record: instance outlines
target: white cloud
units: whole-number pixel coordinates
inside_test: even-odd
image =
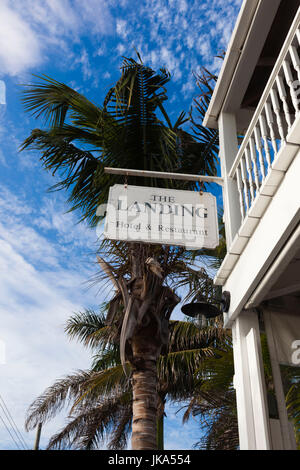
[[[104,35],[113,33],[114,20],[109,8],[107,0],[90,0],[86,1],[78,0],[74,0],[74,7],[76,12],[77,18],[77,24],[80,28],[84,25],[85,28],[91,27],[93,33],[103,36]]]
[[[24,417],[29,404],[55,380],[77,369],[88,367],[90,362],[89,354],[76,344],[68,343],[63,330],[63,326],[68,316],[82,307],[78,294],[79,290],[78,279],[70,273],[61,271],[56,273],[63,278],[72,277],[73,289],[57,286],[54,278],[48,277],[46,272],[36,269],[30,264],[26,262],[22,256],[9,242],[0,240],[0,296],[1,340],[5,345],[5,364],[0,365],[1,383],[1,394],[6,400],[19,429],[24,429]],[[43,439],[47,441],[59,423],[55,420],[48,429],[47,425],[43,431]],[[1,448],[5,449],[5,431],[2,427],[0,434]],[[28,439],[33,443],[33,432]]]
[[[107,4],[104,0],[91,0],[84,2],[77,0],[48,0],[44,2],[33,0],[1,0],[0,5],[0,65],[1,75],[6,74],[14,76],[31,69],[39,64],[43,63],[51,52],[69,51],[69,42],[79,42],[80,37],[92,34],[98,36],[103,36],[112,33],[114,21]]]
[[[46,0],[46,4],[47,4],[50,10],[56,18],[58,20],[67,28],[73,30],[77,27],[78,21],[76,14],[73,10],[69,0]],[[46,20],[47,16],[43,18],[43,12],[46,11],[41,8],[41,4],[39,4],[34,0],[34,4],[40,8],[41,14],[41,22],[50,22]]]
[[[111,78],[111,74],[107,71],[103,74],[103,78],[106,79],[107,79]]]
[[[125,20],[121,19],[117,19],[116,26],[116,31],[119,36],[124,39],[126,39],[128,35],[127,23]]]
[[[66,213],[66,208],[64,204],[53,197],[43,199],[39,212],[32,220],[33,227],[40,227],[46,235],[48,231],[54,231],[56,234],[56,242],[68,250],[71,243],[72,248],[80,248],[92,250],[95,248],[97,237],[95,230],[90,228],[83,222],[78,224],[74,212],[70,212]]]
[[[11,243],[9,244],[16,249],[20,250],[21,253],[24,253],[31,262],[39,262],[42,264],[46,264],[53,267],[58,267],[57,255],[57,251],[55,247],[49,243],[45,243],[45,238],[39,235],[33,228],[25,226],[21,223],[12,227],[8,228],[1,223],[0,224],[0,237],[4,240]]]
[[[226,48],[231,34],[238,11],[237,6],[241,6],[242,0],[203,0],[199,1],[195,0],[158,0],[154,2],[150,0],[144,0],[139,3],[139,16],[135,14],[133,10],[134,6],[130,9],[131,2],[127,3],[127,16],[117,19],[117,31],[120,36],[126,37],[127,44],[134,44],[141,54],[144,62],[155,68],[162,66],[166,66],[172,74],[175,81],[180,81],[184,79],[182,86],[183,97],[187,99],[195,88],[192,83],[193,79],[192,72],[203,66],[214,72],[218,72],[221,65],[221,60],[215,60],[215,55]],[[139,22],[142,17],[144,22]],[[150,41],[146,38],[150,36]]]
[[[210,39],[208,35],[204,35],[200,37],[199,36],[197,43],[197,50],[202,57],[206,60],[211,60],[211,59],[213,55],[211,46]]]
[[[188,34],[186,37],[186,43],[189,49],[193,48],[196,38],[195,37],[193,34]]]
[[[0,105],[5,105],[6,103],[6,86],[4,81],[2,80],[0,80]]]
[[[83,49],[80,56],[77,57],[74,61],[74,65],[79,64],[81,65],[81,67],[83,75],[84,80],[89,79],[92,75],[92,71],[90,62],[88,54],[86,50],[87,49]]]
[[[182,91],[183,95],[188,97],[189,96],[193,94],[194,91],[195,93],[196,84],[195,86],[195,81],[190,78],[190,79],[185,82],[182,87]]]
[[[40,201],[40,205],[38,209],[31,207],[21,194],[15,194],[3,185],[0,189],[0,238],[10,243],[13,247],[19,251],[26,260],[33,264],[37,263],[54,267],[59,267],[62,261],[68,265],[68,252],[76,250],[86,254],[96,250],[97,236],[95,230],[88,227],[83,223],[77,224],[78,221],[74,213],[66,213],[66,207],[60,199],[54,195],[46,197]],[[87,272],[82,269],[82,274],[88,276]]]
[[[106,47],[105,49],[104,45],[100,45],[102,46],[98,47],[94,53],[94,56],[101,56],[105,55],[106,51]]]
[[[25,69],[35,66],[41,59],[41,53],[38,39],[27,23],[22,19],[18,13],[9,8],[7,3],[5,0],[0,3],[0,68],[1,72],[7,73],[12,75],[16,75]]]
[[[20,197],[9,190],[6,186],[2,185],[0,189],[0,214],[2,218],[8,216],[12,217],[21,215],[30,214],[32,210]]]
[[[188,8],[188,4],[187,4],[186,0],[178,0],[178,9],[180,13],[184,13],[186,12]]]
[[[5,158],[4,154],[0,148],[0,164],[6,167],[8,166]]]
[[[216,61],[214,55],[225,49],[230,37],[241,0],[204,0],[200,2],[195,0],[156,0],[141,0],[138,4],[138,15],[135,1],[119,0],[90,0],[86,2],[79,0],[1,0],[0,9],[0,75],[7,74],[17,76],[27,71],[33,71],[35,67],[48,60],[55,53],[57,58],[61,56],[61,63],[68,67],[80,66],[85,80],[93,78],[93,64],[88,56],[87,49],[83,44],[86,37],[94,43],[101,38],[101,46],[96,45],[93,57],[105,57],[111,49],[111,44],[106,39],[108,35],[118,37],[123,40],[114,45],[119,55],[134,54],[134,46],[141,53],[144,62],[155,68],[164,65],[170,70],[175,80],[190,80],[192,73],[200,64],[217,73],[221,65],[221,61]],[[186,52],[175,56],[174,52],[182,49]],[[118,12],[118,17],[113,17],[114,12]],[[79,50],[79,58],[74,51]]]
[[[15,194],[7,188],[1,186],[0,195],[0,315],[1,326],[0,339],[5,345],[5,364],[0,364],[1,384],[1,393],[8,405],[19,428],[23,429],[26,409],[35,398],[57,379],[77,369],[87,368],[90,363],[90,353],[77,344],[68,342],[63,330],[66,319],[73,313],[102,301],[100,297],[96,298],[94,290],[86,290],[84,283],[92,274],[91,266],[88,266],[78,247],[84,244],[92,250],[93,235],[82,225],[74,226],[74,219],[72,214],[63,215],[63,208],[61,203],[46,200],[42,203],[40,213],[19,195]],[[63,416],[43,427],[43,446],[47,443],[51,435],[63,425]],[[0,434],[1,449],[14,448],[10,438],[5,429],[1,427]],[[26,439],[32,448],[34,432]],[[50,233],[54,234],[53,243]]]
[[[124,44],[120,43],[116,46],[118,47],[116,48],[118,53],[120,56],[124,55],[124,53],[126,50],[126,48]]]
[[[165,442],[164,446],[165,450],[188,450],[192,449],[194,444],[199,441],[201,434],[200,426],[196,420],[191,417],[188,422],[183,424],[182,420],[185,409],[178,412],[178,405],[167,403],[166,408],[166,412],[167,418],[165,421]],[[179,404],[182,408],[183,403]]]

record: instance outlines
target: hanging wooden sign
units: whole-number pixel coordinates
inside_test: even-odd
[[[114,185],[110,189],[108,202],[106,210],[106,218],[104,228],[104,237],[110,239],[117,240],[136,241],[149,243],[184,246],[188,249],[194,250],[204,248],[214,249],[219,243],[219,237],[216,198],[212,194],[199,192],[135,186]]]

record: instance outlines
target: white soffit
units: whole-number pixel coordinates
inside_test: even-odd
[[[234,79],[237,77],[240,65],[246,73],[246,80],[250,81],[253,72],[256,64],[255,52],[259,56],[264,45],[264,43],[277,11],[281,0],[244,0],[231,38],[223,64],[214,91],[211,101],[203,121],[203,126],[211,128],[218,128],[218,118],[227,97],[231,90]],[[252,71],[245,71],[245,65],[252,67]],[[259,44],[257,32],[262,36]],[[251,52],[255,54],[250,61]],[[261,21],[265,27],[261,28]],[[238,82],[241,86],[240,77],[239,77]],[[245,83],[243,88],[247,87],[247,83]]]

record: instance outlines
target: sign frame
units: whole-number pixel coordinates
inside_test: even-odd
[[[104,228],[104,237],[108,239],[145,243],[179,246],[184,246],[187,250],[214,249],[219,245],[219,232],[216,197],[210,193],[206,192],[189,191],[164,188],[126,185],[117,184],[110,187],[108,203],[106,209],[106,218]]]

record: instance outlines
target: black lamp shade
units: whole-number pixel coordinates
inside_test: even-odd
[[[184,305],[180,310],[186,315],[192,317],[198,317],[202,315],[208,318],[214,318],[220,315],[225,312],[226,313],[228,312],[230,305],[230,292],[224,291],[222,295],[222,300],[211,299],[220,304],[220,308],[213,304],[202,301],[200,296],[198,296],[198,302],[194,302]]]
[[[184,305],[181,309],[181,311],[186,315],[192,317],[196,317],[202,315],[203,315],[207,318],[213,318],[221,314],[222,313],[219,308],[218,309],[215,305],[204,302],[193,302],[195,303],[191,303]]]

